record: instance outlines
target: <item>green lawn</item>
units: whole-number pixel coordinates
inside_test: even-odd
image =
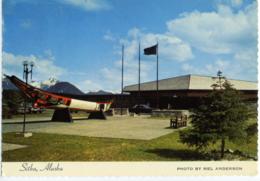
[[[195,160],[205,160],[209,159],[205,155],[197,153],[194,149],[190,148],[179,142],[179,133],[177,131],[170,134],[151,140],[146,141],[140,140],[117,139],[109,138],[100,138],[76,136],[52,134],[34,133],[32,137],[28,138],[24,138],[14,133],[9,133],[3,134],[3,142],[8,143],[13,143],[27,145],[29,146],[26,148],[3,152],[3,161],[168,161]],[[227,143],[227,147],[234,150],[237,149],[253,156],[257,156],[257,137],[255,136],[251,139],[251,143],[238,143],[240,144]]]

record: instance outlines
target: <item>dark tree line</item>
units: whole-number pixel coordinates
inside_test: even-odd
[[[10,118],[12,115],[17,114],[18,110],[23,102],[24,100],[24,98],[20,91],[13,90],[3,90],[2,95],[2,112],[3,118]]]

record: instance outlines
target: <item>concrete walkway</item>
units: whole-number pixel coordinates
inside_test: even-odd
[[[2,151],[8,151],[12,150],[19,149],[27,147],[26,145],[13,144],[7,143],[2,143]]]
[[[45,116],[43,117],[41,116],[37,117],[37,114],[36,116],[32,118],[33,117],[28,117],[26,118],[26,122],[43,122],[50,121],[50,117]],[[18,117],[20,118],[5,119],[2,120],[2,123],[6,124],[11,123],[23,123],[23,117]]]
[[[156,119],[148,118],[144,116],[137,117],[123,116],[114,116],[112,117],[108,117],[108,120],[91,120],[83,119],[72,122],[74,123],[52,122],[41,122],[37,123],[35,122],[26,124],[26,131],[33,132],[50,133],[71,135],[75,135],[97,137],[121,138],[130,139],[137,139],[148,140],[156,138],[174,131],[174,129],[169,129],[169,119]],[[22,124],[3,124],[3,132],[18,132],[22,130]]]

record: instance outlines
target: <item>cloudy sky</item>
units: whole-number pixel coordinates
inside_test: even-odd
[[[3,0],[3,73],[15,75],[21,77],[22,73],[22,60],[35,61],[35,69],[34,80],[43,81],[51,77],[55,77],[62,81],[69,81],[85,92],[96,91],[101,89],[115,92],[120,91],[121,82],[121,45],[125,44],[125,85],[137,83],[138,79],[138,42],[141,41],[141,49],[155,44],[158,39],[159,45],[160,79],[187,74],[195,74],[215,76],[217,71],[221,70],[228,78],[257,81],[257,2],[252,0],[143,0],[12,0]],[[156,80],[156,56],[144,56],[142,51],[141,62],[141,82]]]

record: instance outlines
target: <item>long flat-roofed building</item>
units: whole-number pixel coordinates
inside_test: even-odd
[[[186,75],[165,79],[159,80],[158,84],[159,90],[159,98],[160,108],[188,108],[196,106],[198,103],[200,98],[207,96],[213,89],[212,85],[217,82],[218,78],[216,77],[205,76],[197,75]],[[136,97],[141,103],[150,105],[155,108],[156,102],[156,81],[150,81],[152,82],[140,83],[140,96],[139,93],[139,88],[138,84],[126,86],[124,88],[124,92],[128,92],[132,96]],[[240,80],[231,79],[227,79],[233,86],[235,88],[243,93],[243,96],[246,100],[255,101],[257,100],[257,82]]]
[[[199,105],[201,99],[209,94],[213,89],[211,85],[217,82],[217,77],[204,76],[198,75],[186,75],[182,76],[174,77],[171,78],[159,80],[159,107],[163,109],[171,108],[172,109],[188,109]],[[147,104],[156,109],[157,101],[156,81],[150,81],[152,82],[140,83],[140,96],[138,89],[138,84],[126,86],[124,88],[124,94],[108,94],[92,95],[88,94],[80,95],[66,95],[74,98],[79,99],[91,101],[102,102],[110,100],[113,100],[112,108],[118,108],[122,107],[127,108],[131,107],[137,104]],[[243,97],[248,101],[257,102],[257,82],[229,79],[228,80],[235,88],[239,90],[243,93]]]

